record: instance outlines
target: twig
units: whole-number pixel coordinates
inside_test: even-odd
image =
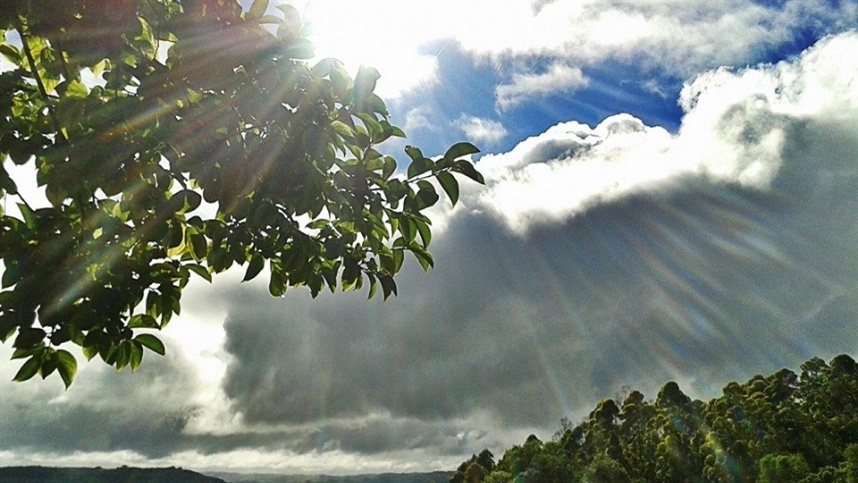
[[[25,28],[20,16],[15,15],[15,20],[16,24],[15,27],[21,37],[22,45],[30,67],[30,69],[47,109],[55,130],[63,141],[68,141],[61,128],[55,113],[49,100],[50,99],[42,81],[38,73],[34,57],[29,46],[29,41],[25,33]]]

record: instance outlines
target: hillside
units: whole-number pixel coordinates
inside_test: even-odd
[[[393,473],[344,476],[314,475],[287,475],[265,474],[245,474],[212,472],[211,474],[231,483],[427,483],[431,482],[438,483],[446,482],[453,476],[454,472],[445,472],[439,471],[428,473]]]
[[[849,355],[839,355],[827,363],[816,357],[802,364],[799,374],[785,368],[768,376],[756,375],[744,384],[732,382],[723,387],[723,396],[705,402],[688,398],[675,382],[666,382],[653,402],[637,391],[630,391],[622,401],[603,399],[584,420],[575,426],[565,418],[551,441],[544,442],[532,434],[523,444],[507,449],[497,464],[492,453],[486,450],[462,463],[449,482],[453,483],[570,482],[749,482],[858,483],[858,364]]]
[[[174,483],[178,482],[187,483],[225,483],[224,480],[179,468],[136,468],[124,466],[112,469],[96,468],[58,468],[35,466],[24,466],[20,467],[0,467],[0,481],[11,483]]]

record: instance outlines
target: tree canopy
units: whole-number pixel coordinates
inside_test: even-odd
[[[426,269],[432,266],[430,220],[423,212],[439,200],[439,186],[455,205],[459,192],[456,175],[484,182],[467,157],[479,151],[469,143],[454,144],[442,157],[428,158],[417,147],[406,146],[407,170],[377,149],[379,144],[405,133],[391,122],[383,100],[373,92],[380,73],[363,66],[354,78],[333,58],[311,63],[313,52],[296,9],[286,5],[269,6],[267,0],[255,0],[245,12],[236,0],[4,0],[0,15],[0,51],[10,67],[0,72],[0,187],[0,253],[4,266],[0,296],[0,341],[14,338],[12,359],[27,359],[13,379],[20,381],[57,372],[68,387],[78,367],[73,354],[59,346],[75,343],[88,359],[98,356],[118,369],[140,366],[145,348],[163,355],[165,346],[149,329],[163,329],[179,310],[182,291],[193,275],[206,279],[235,265],[246,265],[244,280],[251,280],[268,267],[270,294],[279,296],[292,286],[307,286],[314,296],[324,289],[359,289],[366,284],[371,298],[380,287],[385,298],[397,292],[395,280],[408,251]],[[31,202],[6,168],[33,162],[32,176],[49,202],[39,205]]]
[[[785,482],[817,483],[858,481],[858,365],[852,357],[844,354],[833,358],[829,364],[816,357],[802,364],[800,375],[785,368],[768,376],[756,375],[744,384],[732,382],[723,387],[723,396],[705,402],[690,399],[675,382],[665,383],[655,401],[647,401],[638,390],[628,393],[620,405],[612,399],[605,399],[574,429],[564,417],[562,427],[551,441],[544,442],[533,436],[506,451],[496,464],[487,451],[462,463],[450,482],[536,483],[565,482]],[[475,465],[481,466],[482,472],[470,469]]]

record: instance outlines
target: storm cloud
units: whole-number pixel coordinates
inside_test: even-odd
[[[427,276],[412,263],[402,275],[400,297],[390,302],[364,301],[361,294],[325,296],[313,302],[302,292],[275,301],[248,288],[230,292],[225,349],[232,355],[223,386],[236,411],[252,424],[302,424],[379,415],[429,422],[464,420],[479,414],[508,427],[543,428],[631,384],[652,394],[668,379],[680,380],[695,397],[712,397],[721,383],[797,363],[811,356],[855,351],[858,334],[853,311],[856,296],[858,200],[854,194],[858,173],[854,155],[858,150],[855,71],[837,54],[858,48],[858,36],[850,34],[823,41],[797,61],[734,72],[719,70],[690,83],[683,94],[688,120],[675,136],[625,115],[610,119],[594,129],[571,122],[525,142],[506,155],[486,156],[479,163],[489,177],[488,189],[463,199],[464,208],[451,215],[433,246],[439,265]],[[528,202],[527,193],[537,198],[553,188],[558,203]],[[583,186],[572,176],[587,170],[595,175]],[[509,184],[520,190],[515,198],[503,191]],[[543,177],[526,174],[536,168],[551,172]]]

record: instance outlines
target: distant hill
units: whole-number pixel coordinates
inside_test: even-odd
[[[212,472],[211,476],[180,468],[134,468],[125,466],[113,469],[95,468],[59,468],[35,466],[23,466],[21,467],[0,467],[0,482],[5,483],[431,483],[443,483],[448,481],[455,473],[442,471],[426,473],[381,474],[346,476],[305,475],[251,474]]]
[[[438,483],[446,483],[455,473],[450,471],[438,471],[426,473],[392,473],[344,476],[312,475],[288,475],[266,474],[245,474],[212,472],[211,474],[223,479],[229,483],[427,483],[431,482]]]
[[[143,468],[121,467],[112,469],[96,468],[58,468],[34,466],[22,467],[0,467],[0,480],[4,483],[178,483],[227,483],[222,479],[216,478],[180,468]]]

